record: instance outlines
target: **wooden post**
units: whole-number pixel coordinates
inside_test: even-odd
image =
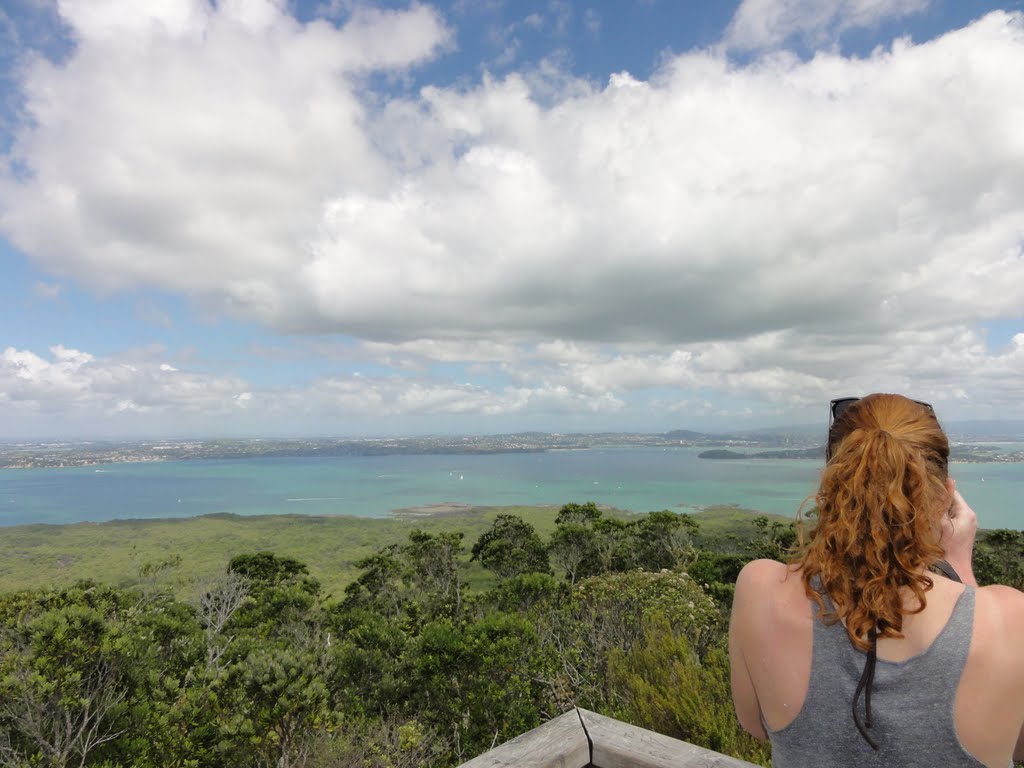
[[[521,768],[584,768],[589,764],[590,756],[589,743],[578,712],[574,709],[567,712],[530,731],[523,734],[463,764],[460,768],[497,768],[505,766],[517,766]]]
[[[519,768],[759,768],[753,764],[581,709],[574,709],[464,764],[459,768],[500,768],[515,766]]]
[[[754,764],[615,720],[580,708],[580,716],[593,745],[592,761],[594,766],[602,768],[757,768]]]

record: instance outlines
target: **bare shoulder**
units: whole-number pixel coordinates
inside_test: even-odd
[[[1020,638],[1024,633],[1024,593],[1006,586],[994,585],[977,589],[974,634],[972,638],[972,653],[976,647],[978,656],[983,667],[988,670],[987,678],[998,678],[1002,686],[1008,686],[1015,691],[1014,695],[1019,706],[1024,703],[1021,698],[1024,693],[1024,656],[1020,652]]]
[[[806,646],[809,660],[812,614],[800,572],[796,567],[771,560],[757,560],[749,563],[743,568],[737,580],[732,609],[731,631],[742,646],[759,649],[761,659],[774,652],[766,649],[785,649],[786,657],[791,656],[793,649]]]
[[[977,588],[977,601],[979,609],[990,615],[1012,633],[1012,637],[1019,637],[1019,633],[1024,631],[1024,592],[1002,585],[991,585]]]
[[[751,606],[748,610],[764,610],[781,602],[788,602],[787,595],[795,590],[803,594],[802,583],[796,570],[791,566],[770,559],[758,559],[750,562],[743,567],[737,579],[734,606]],[[753,608],[754,604],[760,608]]]
[[[795,572],[792,567],[778,561],[767,559],[758,559],[747,563],[742,569],[737,579],[737,590],[744,589],[770,589],[774,586],[786,581]]]

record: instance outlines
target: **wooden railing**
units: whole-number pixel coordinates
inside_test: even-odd
[[[524,768],[757,768],[753,764],[640,728],[582,709],[576,708],[463,764],[460,768],[495,768],[509,766]]]

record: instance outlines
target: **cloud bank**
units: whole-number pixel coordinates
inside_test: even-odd
[[[554,69],[458,86],[401,87],[402,77],[451,48],[454,33],[435,9],[417,3],[402,11],[357,10],[342,24],[297,21],[275,2],[166,3],[60,1],[59,10],[76,45],[65,61],[31,60],[22,79],[26,115],[0,176],[0,229],[49,273],[106,293],[144,286],[191,297],[202,305],[291,334],[343,334],[362,340],[364,353],[413,370],[456,359],[518,382],[509,388],[392,378],[320,381],[332,403],[396,414],[425,409],[504,414],[541,406],[618,410],[631,392],[665,388],[694,392],[705,388],[796,406],[877,381],[952,396],[950,371],[970,382],[960,389],[991,402],[1021,397],[1006,382],[1020,373],[1020,344],[988,350],[981,324],[1020,317],[1024,299],[1024,104],[1024,19],[1000,11],[927,43],[897,40],[862,59],[823,51],[807,60],[777,50],[738,64],[725,50],[773,48],[796,34],[833,33],[921,11],[926,0],[822,2],[744,0],[726,35],[726,47],[668,57],[650,81],[622,73],[596,84]],[[63,360],[56,351],[46,392],[74,392],[76,377],[55,372],[90,370],[96,361]],[[250,390],[245,382],[202,382],[226,401]],[[24,370],[44,370],[15,349],[4,364]]]
[[[523,347],[408,343],[366,343],[357,351],[361,360],[378,360],[396,373],[335,373],[290,386],[260,387],[237,376],[212,373],[193,363],[169,363],[167,350],[153,349],[109,358],[54,345],[47,356],[9,346],[0,355],[0,411],[8,415],[8,428],[33,416],[62,415],[72,433],[101,416],[104,434],[193,433],[216,428],[223,434],[254,434],[262,430],[280,434],[391,434],[408,430],[436,431],[439,418],[449,431],[479,431],[482,417],[499,426],[490,431],[533,429],[601,430],[609,417],[626,416],[633,428],[665,430],[684,425],[707,427],[709,414],[742,424],[752,415],[745,407],[712,405],[705,393],[737,403],[752,397],[779,413],[820,413],[822,403],[837,395],[881,390],[910,391],[933,402],[941,418],[1003,418],[1019,403],[1024,367],[1024,333],[1017,334],[1005,348],[993,352],[976,332],[961,327],[938,331],[893,333],[884,337],[865,336],[837,346],[829,335],[798,336],[795,332],[769,333],[734,342],[700,342],[667,350],[655,344],[609,349],[601,345],[553,342]],[[475,384],[438,375],[430,369],[447,358],[475,364]],[[863,359],[882,361],[865,369]]]
[[[730,48],[741,50],[757,50],[776,47],[795,37],[814,47],[836,42],[843,33],[852,29],[875,27],[885,21],[902,18],[926,10],[931,4],[931,0],[743,0],[736,12],[726,32],[725,41]]]
[[[43,357],[31,351],[7,347],[0,355],[0,402],[24,411],[96,413],[110,417],[122,413],[177,412],[195,414],[216,414],[236,401],[244,389],[240,380],[180,370],[171,364],[154,359],[151,355],[127,357],[122,359],[98,358],[90,353],[55,345],[49,349],[49,357]]]

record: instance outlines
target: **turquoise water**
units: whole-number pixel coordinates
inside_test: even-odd
[[[589,500],[641,512],[667,508],[686,511],[714,504],[729,504],[790,516],[813,491],[822,463],[808,460],[700,460],[697,449],[611,448],[522,454],[329,457],[141,463],[65,469],[0,470],[0,524],[98,522],[112,519],[186,517],[217,512],[245,514],[344,514],[379,518],[398,508],[448,502],[477,505],[552,504]],[[1018,502],[1024,495],[1024,463],[953,464],[951,471],[964,495],[978,513],[982,527],[1024,528]]]

